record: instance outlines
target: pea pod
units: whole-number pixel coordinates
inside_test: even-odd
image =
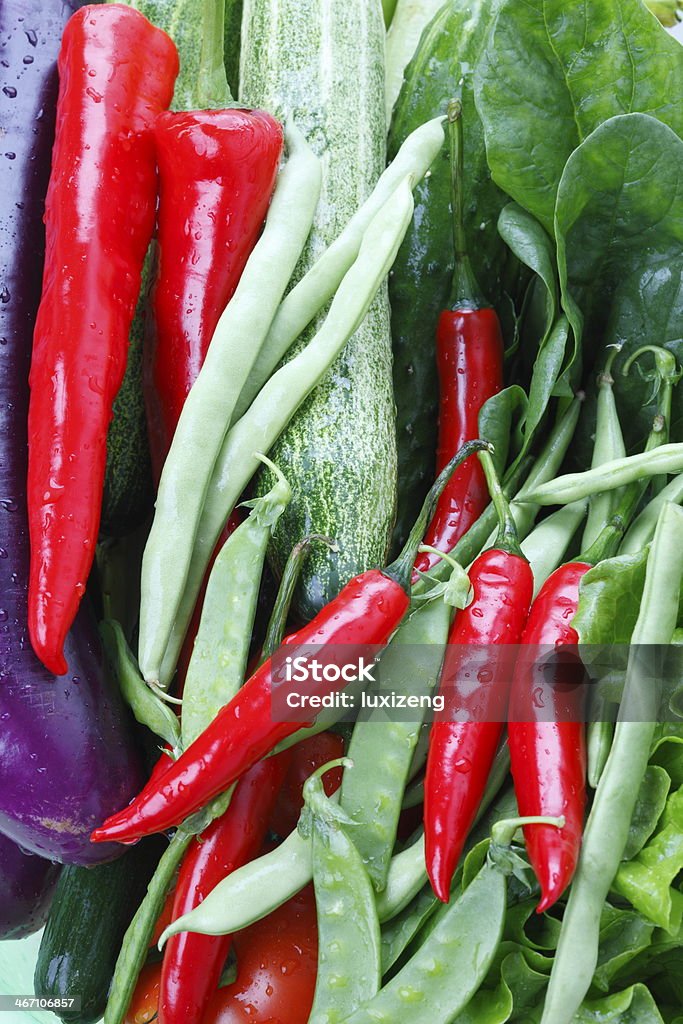
[[[212,720],[218,712],[234,695],[243,683],[267,546],[276,525],[291,497],[291,490],[283,475],[265,456],[258,456],[275,474],[275,485],[265,496],[246,503],[251,509],[249,516],[227,539],[215,561],[209,578],[198,632],[187,672],[183,694],[182,735],[184,748],[189,746]]]
[[[500,822],[495,825],[487,859],[474,879],[460,895],[448,905],[421,946],[397,974],[367,1003],[347,1018],[347,1024],[430,1024],[449,1024],[464,1008],[481,985],[492,963],[502,937],[507,901],[507,876],[513,868],[509,848],[514,833],[519,825],[539,822],[561,825],[563,819],[533,818]]]
[[[603,905],[620,864],[640,786],[647,767],[658,710],[658,688],[652,684],[652,666],[647,664],[647,652],[672,642],[678,613],[680,588],[683,575],[683,510],[668,503],[661,511],[647,563],[645,585],[638,619],[633,632],[621,713],[608,759],[599,783],[584,834],[580,857],[565,912],[544,1006],[541,1024],[571,1024],[589,988],[597,965],[601,914]],[[623,710],[626,702],[631,706],[624,717]]]
[[[341,790],[341,806],[359,826],[354,838],[375,889],[384,890],[397,830],[403,793],[424,715],[416,711],[410,721],[388,720],[385,712],[378,710],[356,722],[348,752],[355,768],[344,773]],[[397,693],[425,694],[434,686],[439,675],[449,629],[451,608],[439,597],[413,612],[402,624],[380,661],[377,689],[381,692],[388,682]]]
[[[627,532],[619,550],[619,554],[635,554],[643,550],[652,540],[661,510],[667,502],[680,505],[683,501],[683,473],[673,478],[646,506],[636,518]]]
[[[325,794],[319,769],[304,784],[304,797],[308,815],[303,817],[300,827],[307,826],[311,833],[313,873],[319,936],[318,970],[313,1005],[308,1024],[340,1024],[362,1003],[376,994],[380,985],[380,933],[372,886],[360,854],[347,832],[358,827]],[[353,763],[347,759],[341,759],[347,771],[353,771]]]
[[[99,630],[106,655],[124,700],[130,707],[137,721],[148,728],[176,750],[180,745],[180,728],[177,716],[167,704],[157,696],[141,676],[136,662],[128,646],[121,625],[114,620],[105,620],[100,625]]]
[[[193,556],[195,540],[212,475],[239,392],[272,321],[308,235],[320,188],[320,164],[299,132],[291,125],[286,132],[289,157],[279,177],[262,234],[251,255],[235,292],[217,325],[203,367],[185,402],[160,481],[154,520],[143,558],[141,592],[139,661],[145,679],[168,685],[176,661],[164,657]]]
[[[406,177],[373,219],[364,236],[357,259],[345,276],[333,300],[324,324],[305,349],[278,370],[265,385],[245,415],[229,430],[215,466],[195,540],[190,572],[183,581],[176,573],[172,580],[177,610],[174,621],[167,633],[168,621],[159,619],[157,633],[163,629],[168,649],[166,659],[169,671],[177,657],[211,553],[222,528],[240,494],[259,466],[254,450],[269,451],[298,408],[325,374],[365,316],[380,286],[392,266],[398,247],[412,216],[413,206],[411,178]]]

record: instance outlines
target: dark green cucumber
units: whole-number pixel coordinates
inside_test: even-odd
[[[142,841],[114,862],[90,868],[68,865],[62,870],[40,946],[34,976],[35,996],[61,998],[81,996],[80,1011],[53,1010],[62,1020],[71,1024],[92,1024],[102,1016],[123,937],[145,893],[147,886],[166,844],[161,838],[155,837]]]
[[[224,60],[228,84],[233,97],[238,96],[239,82],[239,71],[241,28],[243,0],[226,0],[225,15],[224,50]]]
[[[100,532],[103,538],[121,537],[135,530],[151,513],[154,497],[154,490],[148,440],[143,392],[143,349],[144,321],[149,263],[149,254],[143,270],[141,292],[130,334],[127,364],[123,382],[114,402],[112,419],[107,436],[107,455]]]
[[[398,509],[393,546],[402,546],[433,478],[438,414],[438,384],[435,360],[435,331],[439,313],[448,303],[453,268],[448,147],[444,147],[431,172],[415,189],[415,216],[398,256],[389,284],[394,352],[394,390],[397,408],[398,482]],[[452,0],[444,5],[424,30],[416,54],[406,70],[404,83],[396,103],[389,139],[389,158],[393,157],[408,134],[425,121],[446,111],[449,99],[462,95],[465,144],[465,223],[471,258],[480,287],[489,301],[497,303],[501,294],[500,277],[506,249],[497,233],[497,217],[507,199],[492,181],[486,160],[483,131],[474,106],[473,71],[484,44],[495,6],[487,0]]]

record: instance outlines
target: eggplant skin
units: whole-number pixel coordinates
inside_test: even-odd
[[[26,854],[8,838],[0,834],[0,940],[24,938],[38,930],[46,920],[61,867],[37,856]]]
[[[57,679],[46,670],[31,651],[27,626],[27,593],[29,549],[26,503],[28,379],[34,321],[40,297],[44,248],[43,216],[53,139],[57,90],[56,60],[65,21],[81,4],[50,0],[0,0],[0,107],[2,179],[0,198],[0,831],[27,849],[53,860],[89,864],[111,859],[124,849],[108,843],[105,849],[89,843],[89,832],[109,814],[125,805],[139,788],[143,777],[130,722],[118,695],[106,681],[97,635],[86,609],[77,619],[66,646],[70,674]]]

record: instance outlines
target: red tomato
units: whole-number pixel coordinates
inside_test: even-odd
[[[330,732],[324,732],[307,739],[294,746],[292,760],[269,823],[270,830],[283,837],[290,834],[296,826],[303,806],[303,786],[308,777],[321,766],[344,755],[344,743],[342,737]],[[342,768],[335,768],[324,775],[324,787],[328,797],[341,786]]]
[[[161,975],[161,961],[144,966],[139,976],[125,1019],[125,1024],[149,1024],[156,1018],[158,1011],[160,979]]]
[[[317,934],[315,901],[312,886],[309,886],[267,917],[235,935],[234,943],[238,966],[238,976],[235,982],[217,991],[208,1006],[201,1024],[300,1024],[308,1019],[312,1005],[317,971]]]

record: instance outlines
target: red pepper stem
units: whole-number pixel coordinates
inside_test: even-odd
[[[495,823],[491,830],[491,838],[493,843],[499,846],[510,846],[518,829],[533,824],[545,824],[561,828],[565,825],[565,817],[539,816],[534,815],[502,820]]]
[[[426,497],[417,519],[400,554],[389,566],[382,570],[382,574],[394,580],[410,595],[411,591],[411,578],[414,564],[422,539],[435,510],[437,503],[451,476],[466,459],[479,452],[490,450],[488,442],[478,439],[465,443],[442,470]]]
[[[331,551],[337,551],[338,547],[331,538],[318,534],[312,534],[305,537],[292,548],[283,571],[278,591],[266,632],[259,664],[263,664],[277,649],[281,644],[294,592],[298,582],[303,563],[313,543],[318,542],[325,544]]]
[[[225,69],[224,54],[225,0],[203,0],[203,11],[202,43],[197,88],[198,107],[202,109],[223,109],[234,104],[228,83]]]
[[[462,117],[462,104],[460,99],[454,99],[449,102],[447,115],[450,158],[452,221],[454,256],[454,267],[451,298],[453,308],[467,308],[476,309],[487,305],[483,299],[470,262],[464,224],[464,147]]]
[[[520,557],[525,558],[520,545],[515,521],[511,511],[510,505],[503,491],[490,451],[483,451],[479,453],[479,458],[483,468],[490,496],[498,518],[499,527],[493,546],[498,549]]]

